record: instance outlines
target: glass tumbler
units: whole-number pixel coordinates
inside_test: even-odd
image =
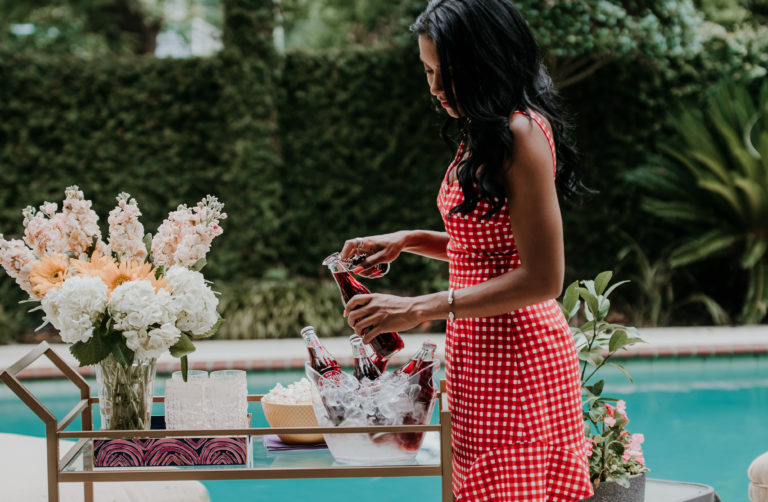
[[[247,414],[248,410],[247,394],[248,396],[246,372],[242,370],[220,370],[211,372],[206,404],[212,419],[211,424],[213,428],[248,428]]]
[[[206,429],[211,427],[205,404],[209,391],[210,383],[207,372],[199,370],[188,371],[188,381],[184,383],[180,371],[174,372],[171,379],[166,380],[165,399],[166,429]]]

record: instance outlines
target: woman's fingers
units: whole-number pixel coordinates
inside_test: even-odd
[[[379,321],[380,315],[376,314],[372,314],[370,315],[361,317],[353,325],[350,323],[351,326],[359,336],[363,337],[370,330],[377,325]]]
[[[355,238],[353,239],[346,240],[344,244],[340,253],[340,258],[349,258],[358,254],[358,248],[362,247],[363,242],[363,238]]]
[[[353,311],[359,308],[368,304],[372,299],[373,295],[359,294],[352,297],[346,305],[343,313],[344,317],[348,317],[351,313]]]

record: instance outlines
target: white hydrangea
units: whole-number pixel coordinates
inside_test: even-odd
[[[127,330],[122,332],[126,340],[126,345],[135,352],[135,356],[138,360],[157,358],[177,342],[180,337],[181,331],[171,322],[162,324],[160,327],[150,329],[144,328],[137,330]]]
[[[100,278],[81,276],[75,276],[66,280],[60,288],[51,288],[41,301],[42,310],[46,313],[44,319],[50,323],[59,330],[62,340],[67,343],[87,342],[93,335],[93,329],[100,317],[104,313],[107,302],[107,286]]]
[[[113,329],[122,332],[128,347],[133,350],[138,359],[156,358],[171,347],[180,338],[180,331],[175,326],[176,318],[178,311],[170,294],[164,289],[157,291],[149,280],[126,282],[115,288],[108,303],[108,309],[113,321]]]
[[[203,275],[199,272],[189,270],[182,266],[173,266],[165,273],[165,277],[173,292],[172,295],[173,301],[178,313],[176,325],[181,331],[200,336],[210,331],[219,319],[217,311],[218,299],[215,294],[206,283]]]

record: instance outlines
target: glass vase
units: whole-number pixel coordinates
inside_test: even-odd
[[[150,423],[156,366],[156,359],[142,360],[134,360],[133,364],[126,367],[120,364],[111,354],[96,365],[96,373],[102,429],[109,430],[145,430],[150,428]]]

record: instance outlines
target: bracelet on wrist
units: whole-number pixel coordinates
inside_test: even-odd
[[[454,322],[455,318],[454,311],[453,313],[454,307],[453,308],[454,298],[454,290],[453,288],[449,288],[448,295],[448,304],[449,308],[448,315],[448,321],[450,322]]]

